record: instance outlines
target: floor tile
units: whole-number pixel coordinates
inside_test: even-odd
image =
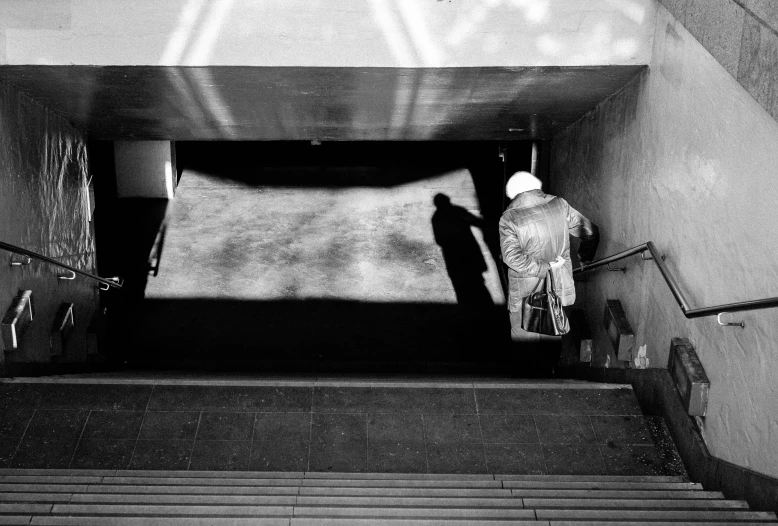
[[[308,440],[297,440],[280,437],[275,440],[255,440],[252,446],[249,470],[255,471],[308,471],[308,458],[310,446]]]
[[[315,441],[311,443],[309,462],[309,471],[340,472],[363,472],[367,471],[367,441],[345,441],[331,442]]]
[[[194,441],[188,440],[138,440],[136,444],[135,449],[130,465],[130,469],[169,470],[186,470],[189,464]]]
[[[40,399],[40,393],[39,384],[9,383],[0,383],[0,410],[4,410],[33,409],[37,407]]]
[[[530,415],[480,415],[481,432],[485,443],[495,442],[500,443],[539,443],[538,435],[533,417]]]
[[[237,412],[210,412],[204,411],[201,415],[197,435],[197,440],[240,440],[251,441],[253,433],[254,419],[254,413]]]
[[[546,389],[505,389],[475,388],[475,395],[479,414],[533,414],[542,412],[551,413],[556,413],[557,409],[554,403],[557,397],[550,397]]]
[[[541,443],[586,444],[595,444],[596,440],[593,428],[589,416],[556,415],[534,415],[535,425],[536,423],[539,439]]]
[[[312,413],[311,441],[319,441],[327,443],[341,441],[356,441],[367,442],[367,414],[324,414]]]
[[[422,415],[418,414],[390,414],[382,413],[368,415],[368,438],[371,443],[376,442],[424,442],[424,430]]]
[[[449,443],[439,444],[427,442],[426,448],[427,452],[428,468],[430,473],[487,473],[483,444],[453,443]]]
[[[423,415],[424,423],[425,440],[428,442],[443,443],[460,443],[464,442],[473,443],[482,441],[478,415],[472,414],[438,415],[428,415]]]
[[[474,394],[472,388],[395,388],[381,387],[374,390],[374,402],[375,412],[417,413],[432,414],[476,413]]]
[[[79,443],[70,466],[71,469],[128,469],[136,442],[135,439],[82,439]]]
[[[254,422],[254,430],[253,437],[255,441],[283,439],[294,441],[309,441],[311,434],[311,422],[312,418],[311,413],[285,413],[277,412],[275,413],[256,413],[256,418]]]
[[[9,409],[5,410],[0,410],[0,438],[5,439],[21,438],[25,431],[34,413],[33,409]]]
[[[367,471],[377,473],[427,473],[427,467],[425,446],[424,442],[396,442],[386,441],[376,442],[370,441],[368,448],[368,460]]]
[[[116,410],[125,410],[142,411],[146,409],[153,388],[149,385],[113,384],[41,384],[41,389],[39,407],[50,409]]]
[[[145,413],[140,433],[139,438],[144,439],[189,439],[194,440],[197,430],[200,414],[199,412],[185,412],[149,411]]]
[[[488,472],[494,473],[533,474],[531,475],[546,474],[545,462],[540,444],[488,443],[484,445]]]
[[[168,385],[155,385],[151,394],[147,410],[156,411],[214,411],[234,409],[237,404],[237,399],[230,386]]]
[[[650,433],[642,415],[624,416],[601,416],[597,415],[591,417],[591,419],[597,439],[598,443],[632,444],[653,445]]]
[[[317,387],[313,389],[312,411],[318,413],[366,413],[374,410],[374,388],[368,387]]]
[[[607,445],[599,447],[605,464],[605,469],[608,474],[619,475],[665,475],[662,459],[653,445],[646,445],[620,444],[610,443]]]
[[[200,386],[170,385],[168,386],[155,386],[150,398],[149,409],[156,410],[183,410],[251,412],[262,411],[266,412],[287,411],[301,412],[310,411],[311,403],[311,387],[275,386],[254,387],[246,386]]]
[[[222,471],[247,470],[249,466],[249,461],[251,450],[251,441],[215,440],[198,440],[194,444],[189,470]]]
[[[625,389],[590,389],[578,391],[579,395],[576,399],[578,404],[577,409],[581,414],[600,415],[639,415],[643,413],[632,389],[627,388]]]
[[[100,411],[91,411],[82,436],[83,439],[137,439],[143,419],[144,413],[140,411]]]
[[[4,437],[0,442],[0,469],[6,468],[10,467],[12,459],[17,450],[22,438],[19,438]]]
[[[68,468],[79,440],[75,439],[43,438],[25,437],[20,444],[18,449],[11,462],[11,468],[63,469]]]
[[[258,411],[267,412],[311,412],[313,391],[312,387],[298,386],[263,386],[261,387],[236,387],[232,388],[237,410],[254,412]]]
[[[594,445],[572,444],[543,444],[542,448],[548,474],[561,475],[575,475],[579,474],[598,475],[607,473],[601,457],[598,453],[598,446]]]
[[[80,437],[89,413],[88,411],[74,410],[39,410],[34,413],[24,437],[69,439],[77,439]]]

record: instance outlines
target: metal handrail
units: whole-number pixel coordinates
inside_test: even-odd
[[[690,319],[707,316],[718,316],[719,323],[723,325],[737,325],[743,327],[742,322],[733,324],[721,322],[721,314],[727,312],[734,312],[778,307],[778,297],[774,297],[748,301],[725,304],[701,308],[692,309],[676,281],[665,264],[664,259],[657,250],[652,241],[643,244],[594,262],[582,265],[572,271],[576,274],[609,264],[616,261],[638,254],[645,260],[644,253],[648,252],[658,268],[685,317]]]
[[[30,250],[0,241],[0,249],[34,258],[42,261],[65,269],[74,274],[78,274],[98,282],[102,285],[106,285],[106,289],[101,286],[101,290],[107,290],[111,287],[117,288],[121,288],[123,284],[123,280],[119,277],[107,278],[102,278],[71,266]],[[68,277],[62,279],[72,279],[74,278]]]

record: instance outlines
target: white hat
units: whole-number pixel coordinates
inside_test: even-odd
[[[512,200],[519,194],[528,191],[542,189],[542,183],[540,180],[530,173],[525,171],[518,171],[510,177],[506,185],[506,194],[508,198]]]

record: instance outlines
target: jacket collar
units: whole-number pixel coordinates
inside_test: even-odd
[[[508,204],[507,209],[513,209],[528,208],[543,204],[548,201],[547,196],[542,190],[538,189],[520,193]]]

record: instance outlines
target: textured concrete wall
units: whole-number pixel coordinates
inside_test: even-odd
[[[725,68],[774,118],[778,119],[778,2],[773,0],[659,0]]]
[[[89,222],[88,179],[85,143],[79,133],[64,120],[9,85],[0,82],[0,240],[26,248],[94,273],[94,244]],[[86,351],[86,330],[97,304],[98,298],[95,286],[83,278],[67,281],[58,280],[56,267],[35,261],[25,267],[8,267],[9,252],[0,251],[0,310],[4,313],[19,290],[32,289],[35,318],[22,340],[20,349],[4,354],[7,362],[46,362],[50,360],[49,335],[56,312],[62,302],[74,303],[75,330],[61,360],[84,360]]]
[[[774,178],[778,161],[778,124],[666,9],[659,8],[651,71],[610,99],[554,140],[552,175],[555,189],[600,225],[604,240],[598,255],[606,255],[653,239],[694,307],[700,307],[778,295],[774,249],[778,242],[778,231],[773,228],[778,191]],[[637,345],[647,345],[650,367],[666,367],[671,337],[688,337],[693,342],[712,384],[703,433],[714,456],[771,476],[778,476],[778,328],[776,309],[730,314],[725,318],[745,321],[746,329],[717,326],[715,317],[690,320],[684,318],[654,264],[635,258],[626,261],[627,273],[596,272],[581,284],[581,297],[591,315],[600,348],[607,348],[600,315],[606,298],[620,298],[635,329]]]
[[[631,0],[627,2],[592,0],[489,1],[379,0],[356,2],[349,0],[278,0],[258,2],[250,0],[101,0],[58,0],[36,1],[0,0],[0,64],[105,65],[194,65],[408,67],[587,65],[644,64],[649,61],[654,9],[653,0]]]

